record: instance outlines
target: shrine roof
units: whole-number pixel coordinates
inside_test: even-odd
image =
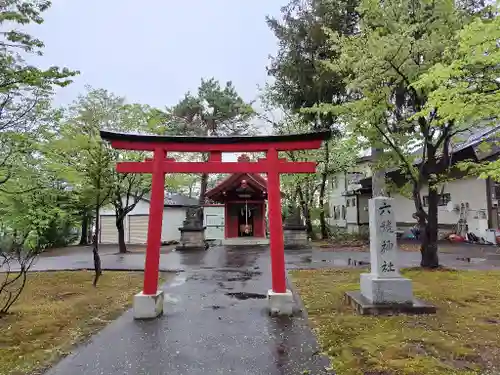
[[[166,193],[164,199],[164,207],[198,207],[199,203],[198,199],[192,198],[182,194],[176,193]],[[149,202],[151,201],[150,193],[146,193],[143,199]]]
[[[210,136],[182,136],[160,135],[155,135],[132,133],[124,133],[102,130],[101,129],[100,134],[102,139],[112,141],[146,142],[157,143],[178,143],[201,144],[240,144],[263,143],[272,143],[302,141],[311,141],[328,140],[332,136],[331,131],[314,132],[298,134],[278,135],[237,136],[212,137]]]
[[[237,187],[239,182],[243,179],[246,179],[249,183],[253,185],[261,191],[265,192],[267,188],[267,180],[263,177],[257,174],[243,173],[236,173],[227,177],[218,183],[215,187],[210,190],[206,192],[205,196],[208,198],[214,197],[216,195],[225,190],[230,190]]]

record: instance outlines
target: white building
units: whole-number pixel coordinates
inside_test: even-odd
[[[190,207],[194,207],[198,205],[198,200],[193,198],[178,194],[166,194],[162,225],[162,242],[177,241],[181,238],[179,229],[186,217],[186,210]],[[131,212],[126,216],[124,221],[125,233],[125,242],[132,244],[144,244],[147,240],[150,201],[148,197],[143,197],[137,204]],[[100,243],[118,243],[118,234],[116,226],[116,219],[113,207],[107,207],[101,210],[99,240]]]
[[[438,231],[443,234],[455,231],[461,218],[466,220],[467,232],[486,239],[486,229],[498,229],[499,222],[500,185],[489,179],[482,179],[457,171],[452,180],[444,184],[439,196],[438,217]],[[329,203],[330,215],[329,224],[335,226],[344,228],[349,232],[359,233],[368,231],[368,201],[371,197],[371,180],[370,157],[364,157],[359,159],[356,167],[345,173],[340,173],[332,178]],[[467,159],[472,159],[477,161],[492,160],[498,158],[500,150],[496,145],[486,152],[482,152],[478,145],[492,134],[492,130],[474,134],[465,142],[454,147],[452,159],[455,163]],[[395,201],[395,216],[399,232],[406,232],[417,223],[412,214],[416,212],[413,200],[400,194],[389,194]],[[386,178],[399,185],[404,184],[405,178],[397,169],[386,172]],[[424,186],[420,192],[426,206],[428,187]]]

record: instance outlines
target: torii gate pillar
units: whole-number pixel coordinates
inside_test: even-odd
[[[163,292],[158,289],[159,268],[164,199],[164,182],[166,173],[267,173],[270,235],[270,250],[272,277],[272,287],[268,292],[269,309],[271,314],[292,315],[294,305],[292,292],[286,287],[286,276],[281,206],[280,173],[314,173],[316,169],[316,162],[290,162],[279,157],[277,152],[320,148],[323,141],[331,137],[331,132],[324,132],[271,136],[241,137],[180,137],[127,134],[101,131],[102,139],[110,141],[112,148],[141,151],[153,151],[154,157],[141,162],[122,162],[117,164],[117,171],[124,173],[152,173],[152,184],[143,291],[134,297],[134,317],[138,319],[153,318],[163,313]],[[222,152],[266,152],[266,157],[256,162],[222,162]],[[179,162],[167,157],[167,152],[203,152],[211,154],[208,162]]]

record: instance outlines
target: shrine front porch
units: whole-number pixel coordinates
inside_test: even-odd
[[[222,242],[223,245],[228,246],[242,246],[246,247],[253,246],[267,246],[271,243],[270,242],[269,238],[263,237],[237,237],[233,238],[225,238]]]

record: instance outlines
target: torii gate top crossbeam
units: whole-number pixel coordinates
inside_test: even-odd
[[[322,142],[331,138],[332,135],[330,131],[315,132],[299,134],[279,135],[239,136],[217,137],[166,136],[135,134],[106,131],[100,131],[101,138],[110,142],[113,148],[120,149],[130,150],[153,151],[157,149],[162,149],[173,152],[263,152],[272,149],[279,151],[286,151],[312,149],[316,149],[320,147]]]

